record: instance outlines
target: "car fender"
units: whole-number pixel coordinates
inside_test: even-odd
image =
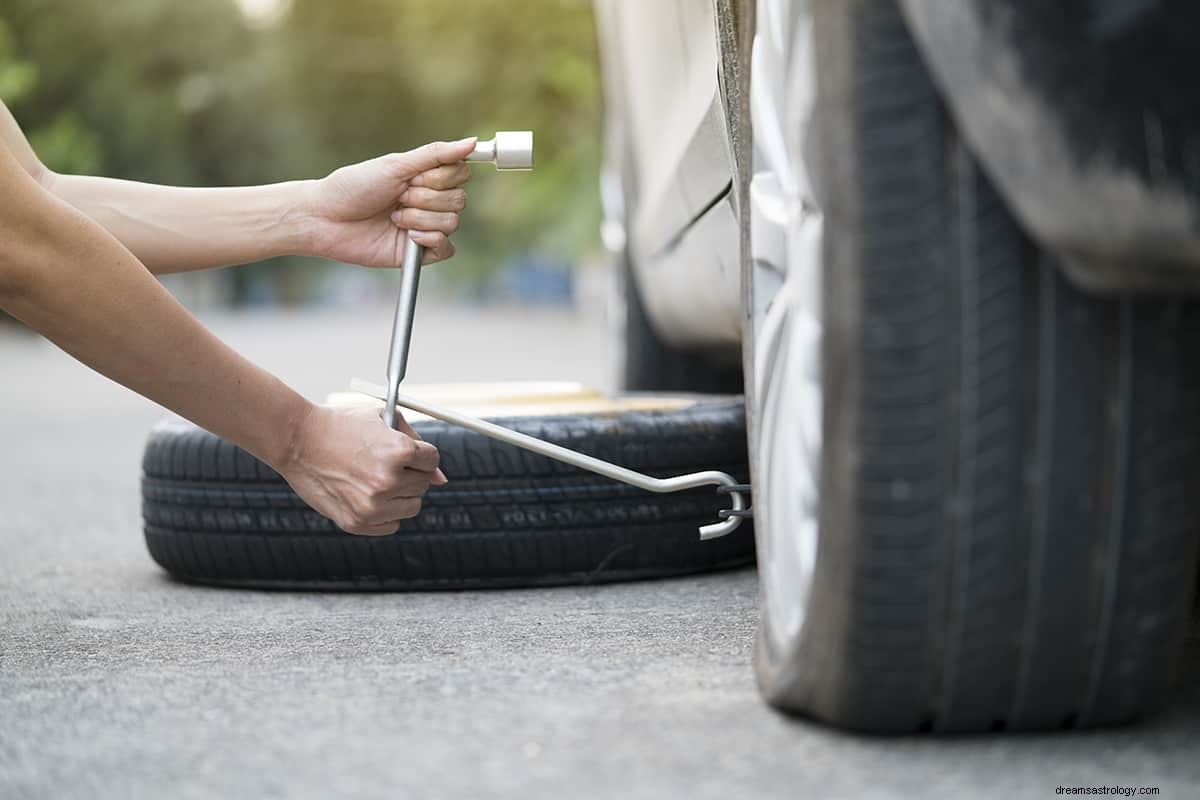
[[[1186,98],[1185,85],[1199,57],[1177,38],[1174,28],[1195,29],[1187,20],[1200,21],[1200,10],[1183,3],[1122,3],[1106,0],[1075,10],[1077,3],[1053,4],[1021,0],[900,0],[907,22],[967,142],[1029,235],[1059,257],[1069,277],[1085,288],[1097,290],[1200,290],[1200,104]]]

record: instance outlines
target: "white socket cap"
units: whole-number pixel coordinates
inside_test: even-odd
[[[506,170],[530,170],[533,166],[533,136],[532,131],[497,131],[495,138],[495,161],[497,169]]]
[[[467,161],[492,161],[498,170],[531,170],[533,166],[533,131],[498,131],[494,139],[478,142],[475,151],[468,156]]]

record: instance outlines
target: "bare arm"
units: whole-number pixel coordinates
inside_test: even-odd
[[[347,530],[364,533],[394,532],[398,520],[416,513],[420,496],[432,481],[438,481],[436,449],[386,428],[376,415],[353,415],[313,405],[273,376],[244,359],[213,336],[181,307],[126,248],[90,219],[40,186],[17,156],[0,143],[0,306],[94,369],[242,446],[281,472],[303,498]]]
[[[45,186],[52,193],[74,206],[115,236],[156,275],[246,263],[282,255],[307,253],[306,226],[300,203],[308,188],[304,182],[233,188],[200,188],[168,187],[102,177],[62,175],[47,171]]]
[[[48,171],[37,156],[7,107],[0,101],[0,145],[6,146],[21,167],[36,181],[44,185],[48,175]]]
[[[467,166],[459,163],[472,148],[474,142],[436,143],[405,153],[392,154],[338,170],[322,180],[288,182],[262,186],[222,188],[169,187],[101,177],[56,174],[42,165],[10,112],[0,102],[0,145],[6,145],[26,173],[51,193],[70,204],[111,233],[151,271],[160,274],[245,263],[285,254],[317,255],[368,266],[399,267],[404,234],[410,230],[428,250],[426,263],[450,258],[454,251],[448,237],[458,228],[458,214],[466,207],[462,185],[470,175]]]

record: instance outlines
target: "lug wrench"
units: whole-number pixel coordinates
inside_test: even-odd
[[[397,421],[396,398],[399,386],[406,373],[424,248],[407,236],[402,258],[401,275],[401,287],[396,307],[387,366],[387,392],[383,418],[388,427],[395,429]],[[490,140],[477,142],[475,149],[467,156],[466,161],[481,161],[493,163],[498,171],[531,170],[533,163],[533,139],[531,131],[500,131]]]
[[[750,485],[738,483],[729,473],[709,470],[667,478],[657,478],[458,412],[438,407],[399,393],[399,386],[405,375],[410,347],[423,249],[410,238],[406,242],[402,263],[402,283],[395,314],[387,367],[387,387],[382,393],[376,385],[354,379],[351,384],[352,389],[384,401],[383,419],[390,429],[396,427],[399,405],[537,454],[652,492],[667,493],[714,484],[718,492],[729,494],[732,508],[718,511],[721,522],[700,526],[699,531],[702,541],[728,535],[738,527],[743,519],[753,516],[744,496],[750,492]],[[498,132],[493,140],[479,142],[467,161],[492,161],[498,170],[527,170],[532,168],[532,132]]]

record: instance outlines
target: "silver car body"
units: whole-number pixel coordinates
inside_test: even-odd
[[[735,194],[735,162],[729,126],[718,78],[719,53],[716,0],[597,0],[596,11],[601,40],[607,108],[606,155],[603,183],[606,245],[629,256],[644,305],[658,333],[674,345],[709,345],[739,342],[742,336],[739,226]]]

